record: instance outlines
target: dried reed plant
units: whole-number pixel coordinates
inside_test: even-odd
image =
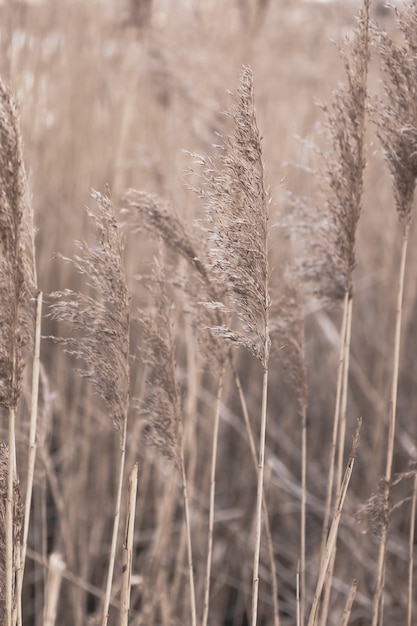
[[[388,440],[384,479],[384,522],[381,533],[373,605],[372,626],[382,623],[386,549],[388,535],[389,507],[396,425],[398,383],[404,283],[406,260],[417,176],[417,7],[414,2],[407,2],[397,13],[397,22],[404,39],[404,44],[397,44],[384,32],[379,28],[374,29],[375,43],[385,78],[383,82],[385,94],[385,98],[376,104],[378,134],[392,178],[395,203],[399,219],[403,229],[403,237],[398,282],[394,347],[393,352],[393,369],[391,389]]]
[[[212,333],[208,336],[200,331],[209,328],[218,328],[225,324],[229,316],[228,310],[225,305],[226,293],[225,286],[217,281],[210,267],[206,233],[199,220],[193,229],[180,217],[171,204],[149,193],[130,190],[127,194],[128,207],[125,211],[133,232],[148,231],[154,236],[160,237],[168,248],[178,253],[186,261],[192,278],[177,279],[176,284],[186,299],[186,310],[192,317],[198,336],[203,339],[202,348],[206,354],[214,356],[217,384],[216,401],[213,428],[213,436],[210,481],[208,543],[202,626],[207,623],[209,612],[210,579],[213,541],[215,486],[215,472],[217,455],[220,409],[223,391],[226,359],[232,369],[243,413],[254,465],[257,470],[258,463],[257,453],[245,397],[238,373],[235,367],[231,350],[219,337]],[[279,626],[278,594],[275,561],[267,506],[264,498],[263,505],[263,513],[271,574],[275,626]],[[198,156],[196,164],[204,164],[205,160]],[[200,194],[202,190],[194,190]]]
[[[4,624],[12,626],[12,599],[14,595],[16,564],[13,558],[14,508],[13,501],[16,476],[15,423],[17,406],[21,392],[22,379],[25,362],[25,350],[32,345],[34,330],[34,309],[32,301],[36,288],[36,274],[34,260],[34,234],[33,215],[28,193],[26,176],[22,156],[18,114],[13,92],[0,80],[0,235],[0,295],[1,299],[0,316],[0,405],[8,410],[8,493],[6,511],[6,571],[5,588],[6,616]]]
[[[85,276],[87,285],[92,291],[91,295],[69,290],[52,293],[51,319],[67,324],[71,331],[71,336],[57,339],[68,352],[85,363],[80,370],[81,375],[91,380],[94,387],[106,403],[116,429],[120,436],[120,460],[115,513],[103,611],[103,626],[107,625],[116,552],[125,459],[130,377],[129,352],[130,302],[123,265],[123,245],[120,231],[116,221],[112,201],[108,193],[103,194],[94,191],[92,195],[98,205],[98,215],[88,209],[88,214],[95,226],[97,240],[94,246],[89,246],[84,242],[76,243],[80,253],[72,259],[67,259],[79,273]]]
[[[341,486],[346,426],[346,416],[353,295],[353,274],[356,263],[355,245],[357,228],[362,209],[363,177],[366,160],[365,153],[365,132],[368,64],[369,60],[369,30],[370,0],[364,0],[351,41],[340,51],[345,71],[345,82],[335,91],[330,106],[322,105],[326,116],[325,135],[328,148],[318,151],[322,170],[318,172],[322,183],[321,191],[323,202],[319,209],[313,209],[301,200],[295,203],[299,221],[294,227],[299,231],[305,231],[304,250],[299,268],[300,276],[310,291],[322,300],[332,304],[343,302],[343,313],[340,337],[340,347],[332,438],[329,456],[329,466],[321,552],[322,558],[327,539],[334,491],[338,493]],[[329,605],[334,554],[329,563],[330,568],[322,608],[321,625],[326,624]]]
[[[306,363],[304,318],[302,309],[303,303],[302,287],[291,270],[283,275],[281,293],[275,297],[271,309],[271,334],[273,345],[282,347],[282,362],[287,378],[296,390],[301,429],[301,504],[300,527],[300,554],[298,572],[299,587],[297,596],[298,612],[298,625],[303,625],[305,621],[306,601],[306,512],[307,490],[307,419],[308,397],[307,368]]]
[[[154,308],[152,312],[140,311],[138,319],[143,335],[143,359],[148,368],[148,382],[144,399],[140,406],[140,411],[146,419],[144,431],[149,442],[167,459],[173,464],[181,478],[186,528],[191,620],[192,626],[196,626],[197,622],[191,532],[190,511],[183,443],[183,427],[181,395],[177,379],[174,336],[173,331],[173,303],[168,294],[165,274],[159,261],[155,259],[150,289]]]
[[[267,248],[269,202],[265,187],[261,143],[254,106],[253,76],[250,68],[244,67],[241,72],[236,102],[229,113],[233,127],[232,134],[224,138],[213,157],[201,160],[204,167],[204,182],[201,192],[205,203],[209,266],[215,280],[226,289],[226,305],[240,320],[241,328],[236,329],[225,326],[213,327],[213,331],[236,346],[247,348],[261,363],[263,370],[261,420],[259,443],[258,480],[255,519],[255,540],[253,568],[251,624],[255,626],[257,621],[259,586],[259,567],[261,538],[265,448],[267,413],[267,397],[270,345],[269,320],[269,273]]]

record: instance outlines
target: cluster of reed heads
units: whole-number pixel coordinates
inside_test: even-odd
[[[414,415],[403,400],[401,424],[397,421],[408,241],[411,237],[417,163],[417,7],[411,1],[396,13],[401,42],[370,21],[370,0],[365,0],[340,54],[344,71],[327,104],[322,105],[323,124],[319,146],[313,147],[314,177],[300,192],[270,193],[257,114],[254,72],[245,64],[222,124],[225,129],[205,153],[189,152],[185,194],[193,198],[194,215],[176,206],[175,195],[130,189],[122,192],[118,212],[110,188],[92,192],[94,207],[86,211],[92,240],[76,242],[77,253],[53,260],[66,268],[59,276],[79,276],[43,297],[36,270],[34,213],[23,161],[18,111],[13,93],[4,81],[0,85],[0,291],[0,402],[3,409],[3,440],[0,447],[0,615],[2,624],[235,625],[413,624],[417,614],[414,573],[417,483]],[[383,302],[392,338],[387,402],[377,394],[355,348],[357,242],[362,218],[367,212],[366,176],[369,144],[377,138],[388,167],[380,175],[391,181],[401,240],[391,253],[397,269],[389,288],[396,296]],[[312,339],[320,326],[337,337],[328,363]],[[383,77],[383,93],[374,96],[369,86],[369,64],[377,62]],[[371,400],[360,413],[355,402],[358,389]],[[259,29],[267,3],[255,13],[252,35]],[[328,395],[322,406],[316,392],[317,379]],[[378,429],[368,414],[377,406],[381,412]],[[130,274],[139,250],[147,258]],[[71,433],[67,447],[58,445],[64,433]],[[312,178],[306,167],[299,167],[297,176]],[[316,328],[307,318],[317,316]]]

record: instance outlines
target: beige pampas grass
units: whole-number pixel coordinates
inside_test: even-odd
[[[58,339],[65,347],[68,352],[84,362],[81,374],[90,379],[98,392],[106,402],[113,422],[120,436],[120,457],[119,476],[116,506],[103,612],[103,626],[107,623],[109,610],[119,522],[126,447],[126,440],[130,377],[129,358],[130,297],[128,292],[123,264],[123,246],[120,232],[116,221],[112,202],[109,195],[92,192],[98,206],[98,215],[90,210],[88,213],[96,228],[96,242],[94,246],[89,246],[85,243],[78,243],[80,254],[70,261],[80,273],[86,276],[87,283],[92,291],[92,295],[67,290],[51,294],[55,301],[51,306],[51,317],[68,325],[72,332],[70,337]]]
[[[388,438],[383,491],[384,505],[383,510],[385,519],[381,532],[373,607],[372,626],[377,626],[383,611],[383,595],[386,549],[388,537],[389,508],[396,424],[398,381],[404,283],[407,251],[417,177],[417,90],[416,86],[417,68],[416,54],[417,8],[414,2],[408,2],[397,13],[399,27],[405,42],[400,46],[380,29],[375,29],[375,41],[385,77],[384,83],[385,99],[377,104],[377,121],[378,133],[392,177],[394,196],[399,219],[403,227],[403,237],[398,284],[391,392]]]
[[[261,534],[267,407],[267,392],[270,346],[269,323],[269,272],[267,249],[269,203],[264,180],[264,170],[260,137],[255,113],[252,70],[245,66],[241,72],[236,102],[229,113],[233,127],[232,134],[223,140],[213,157],[201,160],[204,166],[204,182],[201,193],[205,203],[209,266],[214,278],[226,291],[226,305],[240,320],[242,328],[236,329],[225,326],[215,326],[212,331],[238,347],[246,347],[262,363],[263,373],[261,419],[259,446],[258,479],[255,518],[256,522],[253,573],[251,624],[255,626],[257,622],[259,583],[259,569]]]
[[[16,410],[21,392],[22,380],[25,363],[25,349],[31,346],[34,332],[34,308],[31,303],[35,293],[36,275],[34,261],[34,235],[33,216],[28,196],[26,176],[22,159],[21,142],[17,109],[13,94],[5,84],[0,81],[0,297],[0,405],[8,409],[8,489],[6,511],[6,531],[5,535],[6,553],[5,598],[5,625],[12,626],[12,615],[16,565],[13,555],[15,516],[14,497],[14,485],[16,478],[15,423]]]
[[[159,262],[156,258],[150,287],[154,308],[153,312],[139,312],[139,321],[144,337],[142,352],[144,361],[149,370],[147,387],[144,401],[140,408],[142,415],[146,418],[145,433],[148,440],[160,453],[172,463],[181,477],[185,517],[190,595],[191,625],[196,626],[197,621],[192,550],[190,511],[183,445],[183,429],[181,396],[176,374],[175,347],[173,329],[173,303],[168,294],[165,273]]]

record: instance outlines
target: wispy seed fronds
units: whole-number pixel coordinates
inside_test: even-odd
[[[397,44],[384,32],[376,27],[374,31],[378,53],[381,59],[385,78],[384,82],[385,100],[379,102],[377,125],[379,138],[383,146],[388,165],[394,182],[394,195],[399,218],[405,225],[411,222],[412,210],[417,174],[417,7],[415,2],[409,2],[397,12],[397,22],[405,40],[402,45]]]
[[[26,176],[22,159],[21,142],[16,104],[11,90],[0,80],[0,302],[0,404],[6,407],[16,407],[19,398],[24,364],[24,348],[30,345],[33,334],[34,316],[34,307],[31,302],[35,294],[34,235],[33,217],[29,200]]]
[[[133,233],[148,231],[155,236],[161,237],[167,247],[175,251],[193,265],[202,276],[207,276],[206,269],[199,257],[197,250],[201,248],[201,243],[196,238],[168,201],[163,200],[152,194],[131,189],[127,192],[126,197],[129,208],[124,211],[128,216]]]
[[[204,185],[201,191],[205,204],[209,245],[209,263],[216,279],[227,291],[232,306],[242,323],[246,336],[239,338],[239,334],[225,329],[223,333],[231,340],[246,344],[257,357],[264,361],[269,306],[267,244],[269,203],[264,183],[264,171],[260,137],[255,114],[252,70],[244,66],[241,73],[236,102],[229,113],[233,124],[232,134],[223,139],[214,156],[203,160],[205,168]]]
[[[181,397],[176,375],[175,349],[173,327],[173,303],[168,294],[165,275],[162,267],[159,262],[155,261],[150,288],[153,304],[153,311],[149,312],[139,311],[139,321],[143,335],[143,359],[149,369],[147,386],[144,401],[140,408],[142,414],[146,419],[145,433],[150,443],[156,448],[181,471],[182,421]]]
[[[4,443],[0,441],[0,622],[6,624],[6,586],[5,582],[6,562],[6,511],[8,492],[8,446]],[[13,556],[14,570],[21,564],[18,563],[19,555],[18,549],[20,546],[23,517],[23,505],[22,501],[19,481],[15,479],[13,485]],[[13,592],[13,605],[16,606],[16,601],[15,592]]]
[[[321,169],[318,174],[322,182],[322,206],[314,210],[300,202],[302,221],[307,232],[305,259],[302,264],[302,273],[307,282],[311,281],[313,293],[326,300],[335,301],[343,299],[345,292],[352,292],[352,276],[355,265],[355,245],[357,225],[362,211],[363,175],[366,161],[365,152],[365,123],[369,53],[369,0],[365,0],[351,41],[341,53],[345,69],[345,82],[334,92],[331,104],[322,106],[326,115],[325,134],[328,147],[319,152]]]
[[[87,211],[95,225],[96,233],[96,242],[94,246],[89,246],[84,242],[78,242],[77,247],[81,252],[72,259],[66,259],[82,274],[86,276],[87,284],[92,290],[92,296],[70,290],[52,293],[52,297],[56,300],[51,306],[51,318],[67,323],[71,330],[71,337],[57,339],[66,346],[67,351],[83,361],[85,365],[80,371],[82,375],[90,379],[98,392],[106,402],[110,410],[116,428],[120,433],[127,414],[129,393],[129,309],[130,301],[123,264],[123,245],[119,228],[116,221],[110,195],[93,192],[92,196],[97,201],[98,213]]]

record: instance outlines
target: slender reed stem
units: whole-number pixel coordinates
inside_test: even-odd
[[[36,439],[38,400],[39,383],[40,361],[41,325],[43,295],[40,291],[37,296],[34,353],[32,375],[31,410],[30,421],[29,444],[26,494],[22,541],[22,545],[21,560],[18,579],[18,588],[17,599],[19,608],[18,613],[19,624],[21,624],[21,597],[26,557],[29,526],[33,486],[36,455]]]
[[[344,460],[344,452],[346,433],[347,400],[348,394],[348,377],[349,371],[350,349],[352,322],[352,311],[353,299],[351,293],[348,298],[346,328],[344,343],[343,372],[342,393],[340,411],[339,442],[338,462],[336,480],[337,489],[339,491],[342,479]]]
[[[107,577],[106,588],[103,611],[102,626],[107,626],[109,614],[109,609],[111,598],[112,583],[114,570],[117,542],[120,518],[121,501],[126,452],[127,417],[123,421],[120,444],[119,475],[116,501],[113,528],[111,545]]]
[[[340,520],[345,499],[356,456],[357,449],[361,425],[361,420],[357,428],[353,443],[352,450],[344,475],[339,495],[337,501],[329,534],[324,550],[323,560],[321,564],[312,606],[308,622],[308,626],[313,626],[315,622],[320,598],[330,561],[336,541]]]
[[[216,407],[214,423],[212,453],[210,484],[210,496],[209,517],[208,540],[208,545],[205,582],[204,603],[204,608],[202,626],[207,626],[209,610],[210,582],[212,557],[213,541],[214,514],[215,500],[215,488],[216,484],[215,480],[218,442],[218,438],[220,415],[220,406],[223,393],[224,379],[224,366],[222,366],[218,386],[216,401]]]
[[[10,407],[8,415],[8,486],[6,508],[6,621],[7,626],[12,626],[13,585],[13,505],[14,501],[13,494],[15,467],[14,458],[15,460],[15,407]]]
[[[347,598],[343,615],[342,619],[341,626],[348,626],[349,621],[352,607],[354,599],[356,594],[357,586],[357,580],[355,579],[352,583],[349,594]]]
[[[400,349],[402,317],[402,311],[405,270],[410,226],[408,222],[404,229],[400,266],[397,300],[396,315],[395,336],[393,358],[393,373],[391,390],[390,413],[385,476],[384,500],[386,519],[382,529],[379,547],[378,561],[374,596],[373,603],[372,626],[377,626],[380,612],[383,602],[383,586],[385,563],[386,548],[388,535],[390,483],[391,481],[395,436],[396,416]]]
[[[123,550],[123,573],[121,599],[121,605],[120,626],[128,626],[130,603],[131,582],[132,570],[132,564],[134,537],[135,515],[137,491],[138,479],[138,463],[135,464],[129,476],[128,493],[128,500],[126,526]]]
[[[182,485],[184,505],[185,523],[186,527],[187,543],[188,568],[189,572],[190,597],[191,611],[191,622],[192,626],[196,626],[197,622],[196,613],[196,608],[195,589],[194,580],[193,559],[192,552],[191,529],[188,494],[183,448],[181,446],[181,461],[180,459],[181,469]]]
[[[321,565],[324,557],[324,549],[328,536],[334,478],[337,438],[339,426],[340,411],[342,391],[344,355],[345,340],[348,314],[348,307],[349,295],[346,290],[344,300],[343,313],[340,337],[339,357],[337,373],[337,382],[335,408],[333,418],[333,427],[331,444],[329,456],[328,473],[326,497],[326,502],[323,525],[322,538],[320,553],[321,557]]]
[[[274,552],[269,520],[269,515],[266,504],[265,498],[263,493],[263,518],[267,540],[269,561],[270,563],[271,576],[272,598],[274,610],[274,626],[280,626],[278,598],[278,590],[277,577]],[[253,461],[256,470],[258,462],[255,443],[245,397],[239,376],[232,362],[235,384],[237,388],[243,414]]]
[[[301,435],[302,439],[301,444],[302,449],[301,472],[301,510],[300,539],[299,584],[300,587],[299,592],[299,608],[300,614],[299,621],[301,626],[304,626],[305,618],[306,596],[306,572],[305,568],[306,552],[306,521],[307,477],[307,406],[304,402],[302,409],[301,422]]]
[[[338,459],[336,477],[336,494],[338,494],[341,486],[343,470],[343,462],[346,433],[346,425],[348,386],[349,360],[350,354],[350,346],[352,323],[352,307],[353,299],[350,294],[347,304],[346,323],[345,335],[343,343],[343,355],[342,368],[343,372],[341,390],[340,413],[339,420],[339,438]],[[327,622],[330,600],[334,568],[336,556],[336,545],[335,545],[328,569],[326,580],[325,589],[320,620],[320,625],[325,626]]]
[[[49,561],[49,568],[47,584],[45,596],[44,626],[54,626],[56,621],[56,616],[60,589],[63,573],[65,569],[65,564],[60,554],[54,552],[51,555]]]
[[[412,616],[414,596],[413,585],[414,555],[415,527],[417,492],[417,474],[415,474],[414,479],[412,499],[410,523],[409,544],[408,574],[408,598],[407,621],[407,626],[412,626]]]
[[[268,379],[269,343],[269,336],[266,332],[265,347],[265,351],[262,392],[261,423],[259,445],[258,476],[255,521],[256,525],[255,534],[255,544],[253,564],[252,603],[251,622],[251,626],[256,626],[257,622],[258,601],[259,591],[259,568],[261,540],[262,522],[263,489],[264,479],[265,445],[266,439],[267,406]]]

